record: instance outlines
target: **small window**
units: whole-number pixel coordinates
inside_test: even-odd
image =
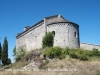
[[[77,37],[77,33],[75,32],[74,32],[74,37],[78,38]]]
[[[53,36],[55,36],[55,31],[52,31]]]

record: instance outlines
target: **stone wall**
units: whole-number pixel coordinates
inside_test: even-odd
[[[47,17],[37,23],[31,27],[27,29],[23,29],[26,30],[16,36],[16,46],[17,50],[20,46],[23,46],[27,49],[25,50],[37,49],[42,48],[42,39],[46,32],[50,32],[54,31],[55,33],[54,42],[54,46],[59,46],[63,48],[67,47],[74,48],[78,48],[80,47],[79,32],[79,26],[76,24],[72,22],[70,22],[66,20],[61,16],[60,15],[56,15],[56,16]]]
[[[16,47],[17,49],[21,46],[25,46],[26,50],[36,49],[41,48],[42,48],[42,38],[45,34],[45,26],[43,21],[42,23],[38,24],[35,28],[35,26],[30,29],[27,31],[25,31],[17,37],[16,43]],[[24,34],[26,35],[23,35]]]
[[[59,46],[63,48],[67,47],[74,48],[79,48],[80,46],[79,36],[79,32],[78,25],[73,24],[75,23],[63,22],[58,23],[60,22],[56,23],[55,23],[47,25],[47,31],[50,32],[54,31],[55,33],[54,42],[54,46]]]
[[[100,52],[100,45],[97,45],[85,43],[80,43],[80,48],[82,48],[88,50],[92,50],[94,48],[99,50]]]

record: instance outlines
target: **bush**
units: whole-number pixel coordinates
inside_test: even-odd
[[[53,47],[49,49],[44,52],[44,55],[48,56],[50,58],[57,58],[61,59],[65,58],[66,53],[65,55],[64,52],[62,48],[58,47]]]
[[[89,60],[89,57],[85,55],[80,55],[79,59],[81,60],[85,60],[83,61],[88,60]]]
[[[20,46],[22,47],[19,47],[18,51],[16,53],[16,59],[15,57],[16,61],[22,60],[20,59],[26,54],[26,50],[24,46]]]
[[[42,48],[48,47],[52,47],[53,45],[54,39],[53,38],[53,34],[51,32],[47,32],[49,33],[45,33],[47,34],[43,37],[42,42]]]
[[[71,52],[70,57],[75,58],[77,58],[78,60],[79,56],[78,53],[72,53]]]
[[[93,51],[81,49],[80,48],[78,49],[71,49],[67,48],[63,49],[59,47],[55,47],[53,48],[48,49],[50,50],[45,51],[45,54],[50,58],[57,58],[62,59],[66,57],[66,55],[68,55],[72,58],[73,58],[86,61],[87,60],[88,60],[92,57],[100,57],[100,51],[96,49],[91,50]]]
[[[100,51],[97,49],[93,49],[92,52],[94,56],[100,56]]]
[[[67,56],[68,55],[72,58],[83,60],[88,60],[89,59],[89,55],[92,56],[90,53],[92,53],[90,51],[81,49],[73,49],[65,48],[65,52]]]
[[[95,56],[93,55],[93,51],[85,50],[84,49],[85,54],[90,57],[91,57]]]

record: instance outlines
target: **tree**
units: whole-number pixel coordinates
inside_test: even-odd
[[[49,32],[47,33],[46,33],[42,40],[42,46],[43,48],[48,47],[52,47],[53,46],[54,38],[52,37],[54,37],[52,33],[53,32]]]
[[[5,64],[11,64],[11,61],[9,57],[7,60],[7,63]]]
[[[13,56],[16,56],[16,45],[13,50]]]
[[[8,42],[6,37],[5,37],[3,45],[2,56],[2,63],[3,65],[7,65],[11,62],[8,61],[12,61],[8,58]]]

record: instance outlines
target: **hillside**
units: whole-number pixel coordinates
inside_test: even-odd
[[[43,56],[42,56],[45,52],[46,51],[48,50],[48,52],[50,48],[45,48],[47,49],[41,49],[33,51],[31,51],[27,53],[22,57],[21,58],[21,59],[13,64],[8,66],[9,67],[5,67],[5,68],[9,68],[8,71],[9,71],[10,68],[10,71],[13,71],[11,72],[7,72],[3,71],[0,72],[0,75],[12,75],[10,74],[17,75],[81,75],[79,74],[84,75],[100,75],[100,60],[99,57],[100,59],[99,55],[98,57],[93,56],[92,58],[92,55],[89,59],[88,57],[88,60],[81,60],[77,58],[73,58],[69,56],[71,55],[66,55],[66,57],[61,59],[60,57],[60,59],[57,57],[52,58],[52,59],[48,57],[44,60],[42,60],[43,58]],[[21,69],[18,71],[16,71],[16,69]],[[21,71],[22,70],[24,71]]]

